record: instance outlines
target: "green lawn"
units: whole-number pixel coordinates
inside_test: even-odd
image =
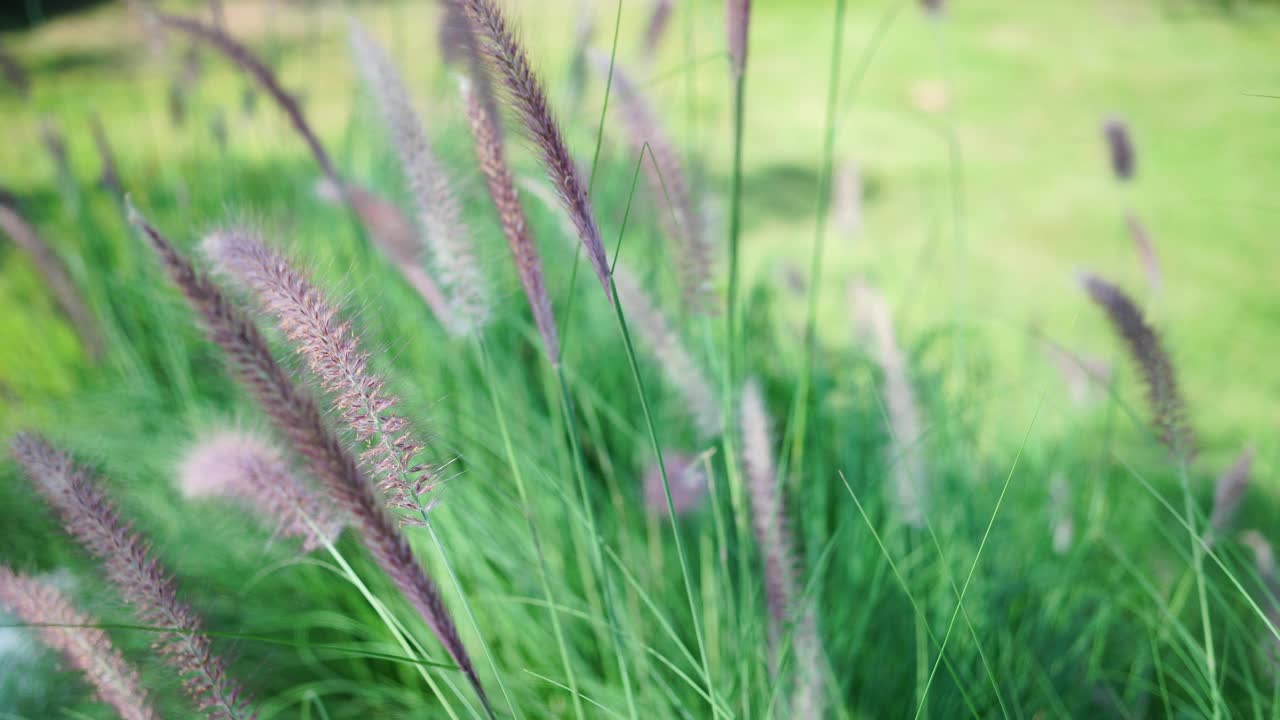
[[[860,231],[845,235],[828,223],[821,277],[807,277],[819,206],[833,2],[754,2],[744,142],[744,368],[762,379],[776,434],[772,454],[789,458],[809,287],[818,282],[818,349],[802,472],[784,461],[786,504],[826,652],[822,676],[832,716],[1274,716],[1275,687],[1266,658],[1268,598],[1243,543],[1224,540],[1200,573],[1188,545],[1180,480],[1207,515],[1214,479],[1246,443],[1258,449],[1240,527],[1276,537],[1280,323],[1280,131],[1280,8],[1243,7],[1228,15],[1196,2],[956,0],[942,19],[929,19],[913,1],[849,3],[834,162],[861,168],[865,204]],[[495,322],[479,342],[450,339],[341,211],[313,197],[318,170],[275,106],[259,93],[253,114],[241,110],[245,79],[210,51],[183,127],[167,115],[168,79],[180,70],[183,42],[154,52],[140,22],[116,2],[3,39],[32,75],[32,97],[0,93],[0,180],[62,256],[107,330],[110,351],[99,365],[89,363],[25,255],[0,243],[0,433],[38,426],[106,472],[125,509],[150,536],[268,717],[473,716],[477,711],[456,672],[428,670],[447,685],[442,703],[326,553],[303,556],[229,507],[188,504],[173,487],[174,466],[193,436],[227,422],[266,428],[107,193],[92,187],[99,167],[87,119],[100,116],[135,204],[185,249],[225,222],[251,222],[298,258],[348,309],[410,417],[430,429],[432,460],[458,468],[434,513],[440,542],[411,530],[416,551],[439,577],[490,695],[532,717],[603,716],[762,718],[788,694],[768,673],[758,561],[728,443],[699,441],[655,362],[642,355],[638,370],[664,451],[709,452],[713,497],[677,528],[691,573],[682,572],[670,521],[644,513],[637,486],[653,459],[645,413],[614,319],[585,263],[577,268],[551,211],[527,200],[565,342],[565,390],[576,410],[567,424],[557,376],[547,367],[473,155],[454,81],[439,61],[433,3],[360,4],[356,12],[405,73],[471,222],[480,263],[496,289]],[[303,103],[343,173],[395,198],[406,196],[393,153],[355,78],[339,5],[227,2],[230,28],[266,56]],[[633,0],[622,6],[617,61],[643,85],[700,178],[721,248],[728,222],[732,118],[720,2],[679,3],[657,62],[644,69],[636,58],[649,4]],[[897,523],[884,490],[893,465],[880,370],[852,328],[848,285],[862,275],[886,290],[926,422],[922,446],[933,483],[927,533]],[[1145,428],[1142,388],[1102,316],[1073,280],[1085,268],[1118,282],[1147,308],[1176,363],[1201,451],[1183,478]],[[622,254],[669,311],[676,307],[675,279],[643,188],[626,216],[635,159],[611,115],[604,128],[592,198],[611,251],[627,218]],[[0,562],[33,571],[69,567],[81,578],[72,593],[107,622],[128,622],[118,603],[94,593],[93,569],[56,528],[14,468],[0,464]],[[604,94],[598,75],[575,104],[569,69],[579,3],[526,3],[514,11],[580,163],[590,166]],[[73,678],[40,658],[43,691],[0,680],[0,717],[104,717]],[[1114,395],[1073,403],[1035,334],[1119,367]],[[1137,147],[1137,180],[1123,186],[1111,178],[1100,127],[1112,115],[1127,119]],[[154,684],[167,717],[187,713],[172,677],[146,652],[150,633],[112,633]],[[722,322],[683,318],[678,331],[720,386]],[[1129,208],[1151,229],[1165,282],[1153,296],[1122,218]],[[336,548],[402,619],[415,620],[350,533]],[[75,178],[62,182],[39,137],[42,117],[63,129]],[[1199,581],[1205,582],[1218,676],[1207,681]],[[609,51],[616,6],[596,0],[594,45]],[[1063,511],[1075,518],[1075,545],[1055,553],[1048,526]],[[539,174],[533,154],[512,142],[517,175]],[[225,120],[230,143],[220,149],[209,130],[215,116]],[[946,107],[926,112],[919,96],[942,90]],[[1052,478],[1065,482],[1065,509],[1051,500]],[[413,628],[435,662],[443,656],[424,630]],[[444,572],[446,555],[463,591]]]

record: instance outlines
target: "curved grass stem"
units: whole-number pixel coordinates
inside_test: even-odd
[[[672,523],[673,535],[699,652],[699,659],[706,686],[706,694],[712,707],[713,716],[718,718],[722,715],[720,706],[714,702],[714,685],[711,675],[705,640],[687,558],[681,538],[669,482],[654,421],[640,373],[637,356],[627,325],[612,272],[610,278],[610,291],[613,296],[612,308],[625,348],[631,373],[641,404],[651,448],[654,453],[660,473],[669,517]],[[615,249],[613,264],[617,262],[630,213],[631,205],[647,145],[637,160],[632,180],[631,189]]]
[[[519,497],[527,520],[530,537],[538,561],[539,577],[564,670],[573,702],[576,717],[580,720],[584,717],[576,676],[567,649],[556,603],[550,589],[548,568],[530,506],[529,498],[504,413],[496,390],[491,360],[486,346],[481,342],[477,342],[476,351],[479,356],[504,448],[507,461],[516,484]]]

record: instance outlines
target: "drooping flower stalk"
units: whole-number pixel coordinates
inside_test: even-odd
[[[336,539],[342,529],[342,521],[333,515],[329,507],[291,469],[280,453],[265,440],[245,431],[226,429],[204,436],[186,452],[180,467],[179,478],[182,491],[187,498],[222,497],[236,500],[245,508],[267,522],[275,525],[279,534],[302,539],[304,552],[308,552]]]
[[[59,653],[68,664],[81,672],[102,702],[112,707],[123,720],[154,720],[158,717],[142,685],[138,672],[114,646],[106,633],[95,626],[100,624],[98,620],[81,612],[52,584],[14,571],[0,564],[0,606],[37,631],[44,644]]]
[[[695,310],[709,311],[715,303],[712,282],[713,249],[709,241],[680,160],[680,152],[659,121],[649,102],[624,70],[614,63],[612,85],[621,119],[633,152],[640,156],[646,146],[652,154],[652,160],[641,156],[640,160],[650,192],[659,208],[659,219],[665,233],[676,245],[673,255],[677,263],[686,302]],[[594,52],[590,58],[602,73],[608,73],[611,65],[609,57]]]
[[[222,348],[238,381],[250,392],[297,454],[306,460],[313,475],[322,483],[330,498],[350,518],[371,554],[425,621],[467,678],[486,709],[492,708],[437,587],[414,556],[411,547],[376,497],[372,482],[336,434],[326,424],[314,399],[295,384],[287,372],[276,362],[259,330],[245,314],[233,305],[207,276],[201,273],[158,232],[131,208],[131,220],[146,236],[172,280],[201,317],[211,339]]]
[[[927,500],[926,464],[921,444],[923,431],[914,389],[909,378],[909,368],[897,340],[887,299],[878,290],[860,281],[854,284],[851,293],[854,317],[872,346],[872,353],[883,375],[882,397],[888,414],[890,430],[890,456],[893,491],[893,502],[904,521],[913,528],[924,528]]]
[[[822,716],[821,658],[823,653],[812,603],[802,598],[797,562],[790,526],[779,490],[773,455],[770,421],[759,384],[751,379],[743,389],[740,413],[742,458],[756,539],[764,564],[765,591],[769,616],[768,632],[770,673],[775,679],[779,673],[783,639],[788,628],[792,629],[792,646],[796,660],[796,687],[791,700],[791,712],[801,718],[817,718]]]
[[[1173,365],[1156,331],[1148,323],[1134,302],[1118,287],[1095,275],[1085,273],[1080,275],[1080,282],[1092,300],[1104,310],[1116,334],[1121,338],[1146,386],[1147,398],[1153,417],[1153,423],[1162,441],[1175,457],[1188,460],[1194,453],[1194,437],[1186,418],[1186,408],[1179,389]]]
[[[353,18],[350,28],[350,39],[356,63],[381,112],[383,120],[397,152],[402,170],[415,203],[424,246],[430,251],[431,259],[449,302],[449,312],[440,318],[454,335],[466,335],[486,324],[491,313],[486,281],[477,263],[469,232],[462,219],[460,207],[445,169],[432,152],[420,117],[414,109],[407,89],[388,55]]]
[[[553,115],[546,94],[535,74],[525,51],[503,13],[493,0],[446,0],[461,9],[469,20],[475,47],[488,62],[506,90],[506,100],[521,121],[534,146],[561,203],[569,213],[591,264],[611,304],[613,299],[609,284],[609,266],[588,192],[564,140],[560,127]]]
[[[297,99],[287,92],[270,68],[254,55],[248,48],[225,33],[222,29],[205,24],[193,19],[162,13],[156,13],[152,16],[161,27],[181,32],[214,48],[234,63],[276,101],[296,131],[306,144],[325,175],[338,187],[343,186],[335,165],[307,120]]]
[[[140,622],[165,630],[158,645],[164,660],[183,677],[186,692],[206,716],[219,720],[244,720],[256,717],[251,702],[238,683],[227,676],[224,662],[214,654],[202,623],[193,610],[178,599],[177,588],[170,574],[151,553],[150,546],[121,516],[115,505],[105,496],[92,472],[76,464],[70,456],[35,434],[20,434],[12,441],[12,453],[38,491],[60,517],[65,531],[101,563],[107,578]]]
[[[51,291],[58,306],[74,327],[87,354],[94,359],[101,358],[105,350],[105,342],[97,320],[72,280],[64,264],[43,237],[23,217],[14,206],[0,199],[0,230],[9,235],[16,245],[29,255]]]

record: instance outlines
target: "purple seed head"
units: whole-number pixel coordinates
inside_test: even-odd
[[[1110,118],[1104,124],[1103,129],[1113,173],[1118,180],[1125,182],[1132,180],[1136,171],[1136,161],[1134,148],[1127,124],[1119,118]]]

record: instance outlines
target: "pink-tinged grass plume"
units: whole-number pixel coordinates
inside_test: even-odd
[[[768,651],[770,674],[776,678],[780,670],[784,638],[791,629],[791,645],[795,659],[795,687],[790,700],[790,712],[800,719],[819,718],[823,715],[822,679],[822,659],[823,651],[812,601],[803,597],[794,542],[780,490],[774,458],[771,425],[761,389],[757,381],[750,380],[744,388],[741,401],[740,420],[742,458],[756,539],[764,565],[765,594],[768,613]]]
[[[78,610],[58,589],[48,582],[16,572],[0,564],[0,607],[10,612],[20,621],[31,626],[46,646],[59,653],[67,664],[82,673],[100,701],[112,707],[122,720],[159,720],[153,707],[136,668],[129,664],[104,631],[95,626],[101,624],[98,620]]]
[[[90,470],[75,463],[71,456],[35,434],[23,433],[11,442],[11,452],[38,492],[57,513],[66,532],[102,564],[106,577],[140,622],[164,630],[156,644],[163,660],[182,677],[185,691],[207,717],[217,720],[246,720],[257,717],[250,700],[239,684],[227,675],[224,662],[214,654],[209,638],[204,634],[202,621],[191,608],[178,599],[177,587],[171,575],[152,554],[150,543],[134,530],[100,488],[100,481]]]
[[[888,302],[881,292],[862,281],[856,281],[850,291],[854,317],[865,338],[871,345],[870,351],[883,376],[882,396],[889,420],[892,502],[903,520],[911,527],[924,528],[927,505],[927,478],[926,463],[922,445],[923,427],[905,355],[898,343]]]
[[[557,196],[572,220],[591,264],[611,304],[613,299],[609,284],[609,266],[587,187],[582,180],[551,109],[549,101],[513,28],[494,0],[446,0],[461,10],[469,20],[474,45],[505,89],[505,100],[519,118],[541,160]]]
[[[414,555],[409,544],[375,493],[373,483],[349,450],[325,422],[313,397],[301,389],[276,361],[258,327],[161,234],[130,207],[131,221],[141,230],[172,280],[201,318],[210,337],[224,352],[234,375],[252,395],[296,453],[306,460],[311,474],[322,484],[328,495],[359,531],[363,543],[426,623],[458,665],[491,715],[491,706],[436,584],[432,581]]]
[[[424,246],[428,250],[437,278],[442,285],[449,304],[449,312],[441,318],[453,335],[464,336],[486,325],[492,309],[486,280],[477,262],[469,230],[462,220],[462,214],[452,183],[443,165],[433,153],[420,117],[414,108],[407,88],[387,54],[356,20],[352,20],[349,34],[356,65],[381,112],[382,118],[397,153],[402,171],[413,199]]]
[[[187,498],[225,498],[235,500],[245,509],[274,527],[279,535],[301,539],[303,551],[308,552],[335,540],[342,530],[342,521],[334,516],[328,504],[293,471],[281,453],[266,440],[244,430],[224,429],[204,435],[186,451],[179,469],[179,481],[182,492]]]

